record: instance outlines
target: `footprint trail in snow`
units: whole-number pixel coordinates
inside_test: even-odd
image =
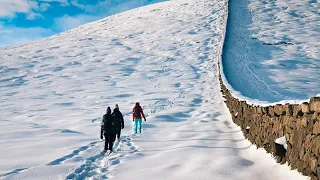
[[[67,175],[66,179],[73,180],[73,179],[77,180],[84,179],[109,179],[108,172],[111,169],[115,166],[121,163],[121,158],[130,155],[139,151],[139,147],[134,145],[132,141],[132,137],[128,136],[124,136],[120,138],[120,141],[115,141],[114,147],[114,151],[110,154],[102,152],[96,154],[86,159],[83,164],[82,164],[72,172]],[[137,136],[133,135],[133,138]]]

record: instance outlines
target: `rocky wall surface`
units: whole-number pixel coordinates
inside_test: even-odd
[[[225,86],[220,76],[221,91],[226,100],[224,100],[232,116],[234,123],[241,127],[244,136],[259,148],[264,148],[267,152],[272,154],[279,163],[283,163],[288,162],[292,169],[296,169],[300,172],[311,177],[311,179],[320,179],[320,101],[320,97],[314,97],[309,100],[311,101],[300,104],[289,104],[264,107],[252,105],[249,104],[245,101],[241,101],[233,97],[229,90]],[[282,148],[279,149],[279,145],[275,143],[275,140],[284,136],[286,140],[287,149]]]

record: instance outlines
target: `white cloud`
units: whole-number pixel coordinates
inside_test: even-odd
[[[108,0],[98,1],[98,3],[93,5],[88,4],[84,4],[79,2],[81,0],[71,0],[71,3],[72,5],[77,7],[88,13],[92,13],[102,15],[108,15],[117,13],[125,11],[148,4],[148,0],[132,0],[128,1],[124,0],[119,0],[117,1],[117,5],[112,4],[113,0]],[[163,1],[161,0],[154,0],[153,3]]]
[[[50,6],[49,2],[57,2],[61,3],[61,5],[65,6],[69,4],[67,0],[42,0],[38,2],[37,0],[0,0],[0,17],[10,18],[14,17],[16,13],[24,13],[28,16],[33,18],[34,17],[41,17],[38,15],[36,16],[34,15],[29,15],[33,13],[43,12],[47,10]]]
[[[27,14],[27,17],[25,17],[29,20],[32,20],[40,18],[44,18],[42,14],[41,16],[41,14],[32,12],[33,13]]]
[[[47,10],[50,6],[50,4],[48,3],[41,3],[39,9],[42,13],[43,12]]]
[[[114,8],[115,7],[111,5],[112,1],[106,0],[102,1],[98,1],[98,3],[93,5],[91,4],[84,4],[77,2],[80,0],[71,0],[71,3],[72,5],[77,7],[88,13],[95,13],[95,14],[101,10],[104,9],[102,10],[107,11],[111,8],[110,7]],[[122,4],[123,4],[123,2],[119,3]]]
[[[82,15],[72,16],[64,15],[63,17],[57,18],[55,20],[55,26],[54,24],[55,29],[59,30],[60,31],[66,31],[81,25],[89,22],[94,21],[99,19],[99,17],[97,16]]]
[[[57,2],[64,3],[68,3],[68,0],[40,0],[40,2]]]
[[[15,16],[15,13],[27,13],[31,12],[33,8],[37,8],[37,2],[33,1],[23,0],[1,0],[0,3],[0,17],[7,17],[11,18]]]
[[[80,3],[76,0],[72,0],[71,3],[72,5],[84,10],[85,10],[86,6],[85,5]]]
[[[69,6],[70,5],[68,1],[69,0],[40,0],[40,2],[46,2],[47,3],[56,2],[60,3],[61,6]]]
[[[77,2],[80,0],[72,0],[71,3],[72,5],[77,7],[88,13],[96,13],[103,9],[104,10],[108,11],[110,8],[112,6],[113,9],[113,6],[111,5],[112,1],[106,0],[102,1],[98,1],[98,3],[93,5],[88,4],[84,4]],[[122,2],[119,4],[123,4]]]

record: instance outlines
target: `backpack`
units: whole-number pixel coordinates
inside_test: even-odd
[[[103,120],[103,128],[106,132],[108,129],[108,122],[107,117],[108,116],[104,115]]]
[[[103,120],[103,125],[104,123],[103,128],[103,129],[108,132],[109,131],[111,130],[111,132],[114,125],[112,121],[112,115],[106,115],[108,114],[104,115]],[[109,129],[110,128],[112,129]]]
[[[136,117],[140,117],[141,115],[139,106],[136,106],[134,109],[134,116]]]
[[[116,111],[112,113],[113,118],[117,121],[120,121],[121,117],[120,112]]]

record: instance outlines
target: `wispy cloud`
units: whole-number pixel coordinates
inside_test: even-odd
[[[0,17],[7,17],[11,18],[15,16],[16,13],[29,13],[33,11],[31,10],[38,7],[38,3],[34,1],[20,0],[1,0],[0,3]]]
[[[29,14],[25,17],[29,20],[32,20],[40,18],[44,18],[43,15],[39,14],[41,13],[35,13],[33,12]]]
[[[99,19],[99,16],[95,16],[85,15],[82,14],[82,15],[73,16],[65,15],[63,17],[57,18],[55,19],[54,28],[58,31],[66,31],[81,25]]]
[[[68,4],[68,0],[39,0],[42,2],[58,2],[64,4]]]
[[[47,10],[50,6],[50,4],[48,3],[41,3],[39,9],[42,13],[43,12]]]
[[[52,30],[39,27],[24,28],[10,27],[6,27],[2,26],[2,28],[0,23],[0,46],[7,45],[12,45],[20,43],[22,43],[34,40],[39,39],[43,37],[49,36],[54,34],[54,32]]]
[[[158,2],[166,1],[164,0],[129,0],[131,1],[125,0],[116,0],[118,1],[112,0],[108,0],[98,1],[97,3],[93,4],[83,3],[83,0],[71,0],[71,5],[72,5],[81,9],[88,13],[93,13],[103,15],[109,15],[129,10],[138,7]]]
[[[149,4],[157,2],[164,1],[165,0],[133,0],[129,1],[125,0],[113,1],[109,0],[99,1],[94,2],[96,3],[88,4],[89,3],[84,4],[82,0],[71,0],[70,2],[72,6],[74,6],[83,10],[85,14],[82,14],[73,16],[67,15],[67,14],[61,17],[55,19],[54,28],[59,31],[65,31],[76,27],[83,24],[100,19],[101,18],[114,14],[132,9],[138,7]]]
[[[18,13],[25,13],[26,15],[39,12],[39,11],[42,12],[46,11],[50,6],[51,5],[47,3],[54,2],[58,2],[62,4],[63,5],[69,5],[68,0],[38,0],[40,1],[34,0],[0,0],[0,18],[11,18],[15,17],[15,14]]]
[[[0,22],[0,46],[16,44],[38,39],[71,29],[86,23],[94,21],[107,16],[145,5],[158,2],[164,1],[166,0],[0,0],[0,18],[2,22]]]

